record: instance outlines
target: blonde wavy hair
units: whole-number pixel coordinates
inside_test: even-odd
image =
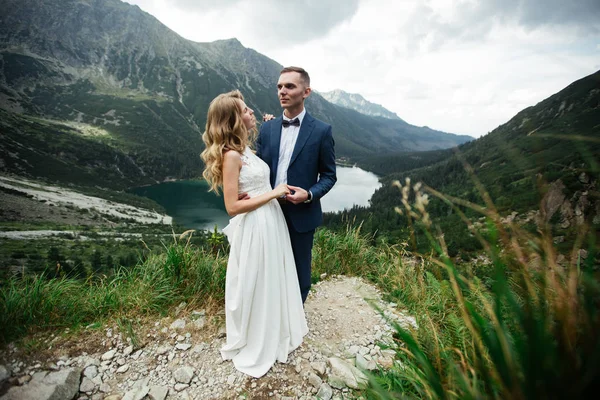
[[[200,156],[206,166],[202,175],[209,184],[209,190],[219,194],[219,189],[223,184],[223,166],[224,152],[232,150],[242,154],[246,146],[251,146],[257,131],[255,127],[248,131],[243,122],[240,101],[245,101],[242,94],[238,89],[227,93],[221,94],[211,101],[208,111],[205,131],[202,135],[202,139],[205,144],[205,149]]]

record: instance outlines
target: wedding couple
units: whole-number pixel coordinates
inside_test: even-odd
[[[211,103],[208,111],[206,129],[202,137],[206,147],[201,156],[205,164],[203,175],[215,192],[222,188],[226,210],[233,217],[224,231],[230,243],[230,253],[227,267],[225,304],[227,341],[221,352],[223,359],[231,359],[238,370],[254,377],[263,376],[276,361],[286,362],[289,353],[299,346],[308,330],[303,307],[311,285],[311,253],[315,229],[323,222],[320,200],[336,183],[335,153],[331,126],[316,119],[305,111],[304,102],[311,92],[309,75],[303,68],[287,67],[282,70],[277,84],[278,98],[284,111],[282,116],[263,123],[256,141],[256,155],[249,148],[256,130],[256,121],[253,110],[247,106],[241,93],[237,90],[217,96]]]

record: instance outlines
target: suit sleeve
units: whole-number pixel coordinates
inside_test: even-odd
[[[319,154],[319,178],[316,184],[311,187],[310,190],[313,195],[313,200],[319,199],[329,192],[336,182],[337,180],[335,159],[334,140],[332,134],[332,129],[329,125],[322,138]]]

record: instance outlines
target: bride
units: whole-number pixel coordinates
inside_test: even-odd
[[[232,218],[229,224],[223,231],[227,236],[230,244],[230,253],[227,266],[225,300],[227,340],[220,353],[225,361],[231,359],[238,370],[256,378],[263,376],[276,361],[285,363],[290,352],[299,347],[308,332],[287,225],[277,199],[291,192],[285,183],[271,189],[269,167],[250,150],[251,133],[256,134],[256,121],[253,110],[246,105],[240,90],[218,95],[209,106],[205,131],[202,137],[206,147],[201,156],[205,164],[203,175],[212,190],[218,193],[222,187],[226,210]],[[250,199],[239,199],[240,193],[248,193]]]

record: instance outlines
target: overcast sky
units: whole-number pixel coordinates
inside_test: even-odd
[[[600,69],[600,0],[267,0],[127,0],[155,17],[184,38],[204,42],[235,37],[246,47],[252,48],[284,65],[303,66],[311,75],[311,86],[318,91],[342,90],[363,95],[369,101],[383,105],[411,124],[478,137],[507,121],[519,111],[544,99],[575,81]]]

